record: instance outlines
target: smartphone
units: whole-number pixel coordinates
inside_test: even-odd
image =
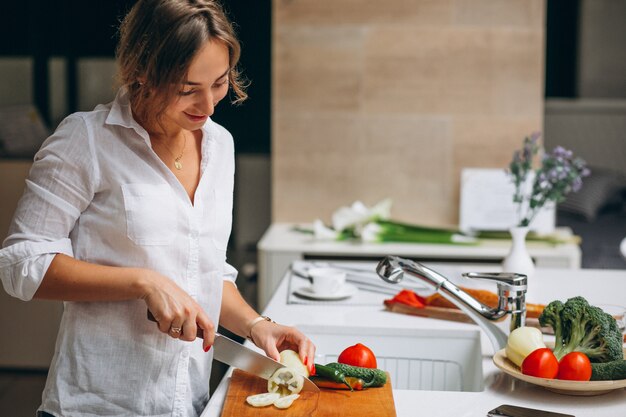
[[[488,412],[487,417],[575,417],[573,415],[528,408],[510,405],[502,405]]]

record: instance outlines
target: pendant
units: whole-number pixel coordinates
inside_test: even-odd
[[[174,165],[177,170],[181,170],[182,168],[182,164],[178,161],[176,160],[174,163]]]

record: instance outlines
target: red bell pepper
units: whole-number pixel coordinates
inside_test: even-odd
[[[413,291],[409,290],[403,289],[390,300],[387,301],[395,302],[407,305],[418,308],[424,308],[426,305],[426,299],[420,296]]]

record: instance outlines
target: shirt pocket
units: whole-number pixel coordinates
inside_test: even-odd
[[[123,184],[122,188],[127,224],[127,237],[137,245],[168,245],[174,240],[176,223],[174,196],[168,184]]]
[[[214,190],[214,212],[215,216],[214,221],[214,232],[212,236],[212,239],[216,248],[223,251],[227,251],[232,224],[232,220],[233,198],[232,193]]]

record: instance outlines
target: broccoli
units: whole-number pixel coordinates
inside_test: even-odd
[[[539,318],[540,325],[543,327],[549,326],[553,328],[555,336],[555,340],[563,340],[561,314],[564,305],[560,300],[555,300],[548,304],[544,309],[542,313]]]
[[[592,363],[592,370],[591,381],[617,380],[621,380],[626,379],[626,360],[619,360],[603,363]]]
[[[543,326],[549,325],[554,329],[555,337],[555,347],[553,352],[558,359],[573,351],[578,351],[586,354],[591,362],[606,362],[624,359],[622,347],[622,335],[614,318],[597,307],[591,305],[582,297],[574,297],[563,303],[557,300],[548,304],[539,318],[539,322]]]

